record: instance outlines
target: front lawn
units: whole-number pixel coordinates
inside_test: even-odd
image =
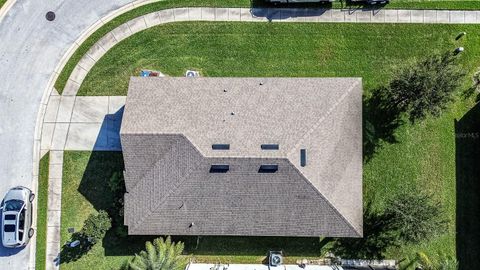
[[[130,76],[138,76],[141,69],[155,69],[172,76],[183,76],[186,69],[195,69],[201,71],[202,75],[215,77],[230,76],[277,76],[294,77],[305,76],[336,77],[363,77],[366,94],[389,79],[392,69],[410,58],[427,55],[432,51],[452,50],[458,46],[465,46],[464,62],[468,70],[473,70],[476,66],[475,59],[480,53],[478,26],[468,25],[416,25],[394,24],[321,24],[299,23],[191,23],[186,22],[158,26],[139,33],[123,41],[108,52],[90,71],[79,90],[79,95],[126,95]],[[458,43],[454,38],[462,31],[467,31],[467,36]]]
[[[129,77],[143,68],[156,69],[173,76],[182,76],[186,69],[197,69],[205,76],[321,76],[363,77],[365,95],[388,81],[395,67],[418,57],[430,55],[434,51],[452,50],[462,45],[467,50],[461,56],[462,65],[471,75],[477,68],[480,51],[480,26],[468,25],[343,24],[233,23],[197,23],[168,24],[149,29],[123,41],[106,54],[90,72],[80,90],[82,95],[126,95]],[[438,119],[430,117],[413,125],[407,124],[396,131],[397,143],[384,145],[374,157],[364,164],[364,202],[373,200],[375,208],[382,209],[387,198],[411,186],[431,192],[446,208],[445,216],[450,220],[448,232],[418,245],[406,245],[388,250],[385,257],[395,259],[411,258],[420,250],[434,259],[442,256],[457,256],[461,262],[469,265],[475,262],[475,250],[479,250],[480,237],[475,233],[478,222],[474,219],[470,222],[471,210],[478,206],[478,175],[461,171],[458,167],[472,167],[474,158],[468,157],[459,166],[458,159],[473,149],[466,145],[459,158],[454,119],[459,119],[475,106],[473,98],[464,99],[459,92],[455,101]],[[105,189],[105,182],[114,170],[121,170],[121,154],[94,153],[92,159],[89,153],[67,152],[65,158],[62,224],[62,240],[69,236],[64,232],[68,226],[75,226],[78,230],[89,213],[108,206],[108,194]],[[203,238],[195,250],[196,239],[186,238],[188,252],[196,254],[200,261],[259,262],[271,246],[283,248],[292,260],[306,256],[318,256],[328,249],[315,238],[298,239],[270,238]],[[61,266],[68,269],[96,265],[98,269],[116,266],[124,260],[125,256],[141,249],[146,238],[131,236],[126,243],[108,234],[106,240],[79,261]],[[454,38],[463,30],[468,34],[458,42]],[[88,164],[97,173],[85,172]],[[465,83],[465,88],[471,85],[470,78]],[[455,179],[463,179],[459,186]],[[464,238],[456,238],[457,233]]]

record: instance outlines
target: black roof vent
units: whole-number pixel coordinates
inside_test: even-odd
[[[215,150],[229,150],[230,148],[230,144],[212,144],[212,149]]]
[[[261,147],[262,150],[279,150],[279,144],[262,144]]]
[[[261,173],[274,173],[278,171],[278,165],[276,164],[263,164],[265,165],[261,165],[258,172]]]
[[[300,152],[300,165],[303,167],[307,166],[306,165],[306,149],[301,149]]]
[[[225,173],[229,171],[229,165],[225,164],[213,164],[215,165],[211,165],[210,172],[211,173]]]

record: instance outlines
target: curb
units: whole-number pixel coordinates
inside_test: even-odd
[[[12,6],[13,6],[16,1],[17,0],[7,0],[4,4],[0,9],[0,22],[2,21],[4,17],[8,12]]]
[[[41,158],[40,144],[42,135],[43,121],[50,96],[54,88],[54,84],[61,71],[80,44],[84,42],[88,37],[106,23],[118,16],[122,14],[138,7],[152,3],[162,1],[160,0],[136,0],[121,7],[109,13],[95,22],[83,32],[70,46],[57,65],[49,79],[47,86],[44,90],[36,120],[34,135],[33,154],[32,190],[37,193],[38,189],[38,184],[39,162]],[[28,266],[28,269],[35,269],[36,251],[36,240],[35,245],[31,247]],[[17,0],[7,0],[7,1],[0,11],[0,21],[13,4]],[[36,220],[37,211],[35,211],[34,218]]]

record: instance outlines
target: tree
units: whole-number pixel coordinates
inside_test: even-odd
[[[458,62],[458,56],[449,51],[442,54],[435,54],[427,58],[406,67],[397,72],[397,75],[392,79],[387,88],[390,101],[393,106],[397,107],[399,111],[409,114],[409,120],[413,122],[423,119],[426,115],[430,114],[438,116],[448,103],[453,100],[453,92],[462,84],[463,79],[466,74],[461,68]]]
[[[97,215],[92,214],[86,219],[83,227],[81,233],[87,240],[88,238],[90,242],[94,243],[104,237],[106,233],[111,227],[111,220],[107,212],[101,209]]]
[[[183,253],[184,246],[183,242],[173,243],[169,235],[165,240],[161,237],[154,240],[153,242],[147,241],[145,245],[146,250],[141,252],[125,262],[121,269],[124,270],[180,270],[184,268],[187,262],[186,258],[179,256]]]
[[[416,191],[409,191],[400,193],[387,201],[387,205],[385,209],[385,215],[391,226],[397,230],[400,239],[407,243],[418,243],[446,230],[448,224],[448,220],[444,218],[443,213],[444,213],[442,205],[433,200],[431,195]]]
[[[90,214],[88,218],[85,220],[84,225],[80,231],[72,234],[70,242],[76,242],[79,244],[72,247],[68,244],[63,246],[60,255],[60,261],[63,263],[67,263],[72,261],[76,261],[84,255],[88,253],[96,242],[104,237],[106,233],[111,227],[111,221],[109,216],[107,212],[101,209],[98,214]]]

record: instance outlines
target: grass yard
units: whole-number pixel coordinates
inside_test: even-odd
[[[433,50],[452,50],[459,45],[467,48],[464,56],[466,68],[471,71],[476,66],[475,59],[480,53],[478,26],[463,25],[346,24],[269,23],[180,23],[163,25],[146,30],[122,42],[110,50],[93,68],[87,76],[79,91],[79,95],[126,95],[130,75],[138,76],[140,70],[145,68],[157,70],[172,76],[182,76],[187,69],[196,69],[201,71],[202,75],[218,77],[225,76],[284,76],[288,77],[307,76],[352,76],[363,77],[366,92],[387,81],[393,68],[411,58],[429,54]],[[460,31],[467,31],[467,36],[459,42],[454,41]]]
[[[0,0],[0,10],[6,2],[6,0]]]
[[[47,222],[47,215],[48,193],[48,186],[49,164],[49,153],[47,153],[40,161],[39,169],[37,197],[37,203],[36,207],[37,211],[37,217],[36,240],[36,250],[35,269],[40,270],[45,269],[46,265],[46,244]]]
[[[390,0],[390,4],[389,4],[384,7],[389,8],[394,8],[417,9],[466,9],[464,10],[480,9],[480,2],[473,0],[413,0]]]
[[[261,0],[253,0],[253,5],[251,0],[166,0],[139,7],[117,17],[100,28],[91,35],[79,46],[63,68],[55,83],[55,87],[61,94],[71,73],[76,65],[82,57],[90,48],[94,44],[107,33],[122,24],[134,18],[159,10],[177,7],[240,7],[261,6],[266,4]],[[386,5],[385,8],[428,9],[480,9],[480,1],[472,0],[392,0],[390,4]],[[338,1],[333,4],[332,8],[344,8],[348,6],[342,2]],[[361,6],[351,4],[348,8],[357,8]],[[314,5],[316,8],[320,5]]]
[[[467,51],[460,56],[464,68],[472,74],[478,67],[480,52],[480,26],[464,25],[414,25],[344,24],[178,23],[159,26],[137,34],[122,42],[107,53],[90,72],[80,90],[81,95],[125,95],[129,78],[143,68],[156,69],[173,76],[180,76],[188,69],[196,69],[206,76],[363,76],[365,95],[388,81],[395,67],[416,57],[428,55],[433,51],[451,50],[462,45]],[[476,106],[473,98],[464,99],[459,92],[456,101],[438,118],[429,118],[414,125],[407,124],[396,131],[398,143],[386,145],[364,165],[364,201],[373,200],[375,208],[380,209],[387,198],[410,186],[429,191],[446,206],[445,216],[450,220],[448,232],[429,241],[388,250],[385,257],[396,259],[411,258],[420,250],[434,259],[444,255],[453,256],[458,255],[461,265],[472,265],[480,255],[480,236],[476,229],[480,222],[474,212],[480,205],[478,193],[479,188],[478,149],[464,140],[459,142],[455,122]],[[65,159],[62,210],[62,242],[68,239],[66,228],[72,226],[79,230],[88,214],[108,206],[108,195],[105,182],[114,170],[121,170],[121,153],[66,152]],[[259,262],[270,247],[284,248],[289,259],[317,256],[328,250],[317,238],[203,238],[195,249],[197,239],[183,238],[187,244],[187,251],[194,254],[199,261]],[[62,269],[108,269],[118,266],[126,257],[141,249],[146,238],[132,237],[121,240],[108,233],[106,240],[78,261],[62,265]],[[463,122],[461,132],[480,135],[472,126],[480,126],[479,118],[471,117]],[[460,31],[469,33],[462,40],[454,41]],[[471,84],[470,79],[464,83],[466,88]]]

